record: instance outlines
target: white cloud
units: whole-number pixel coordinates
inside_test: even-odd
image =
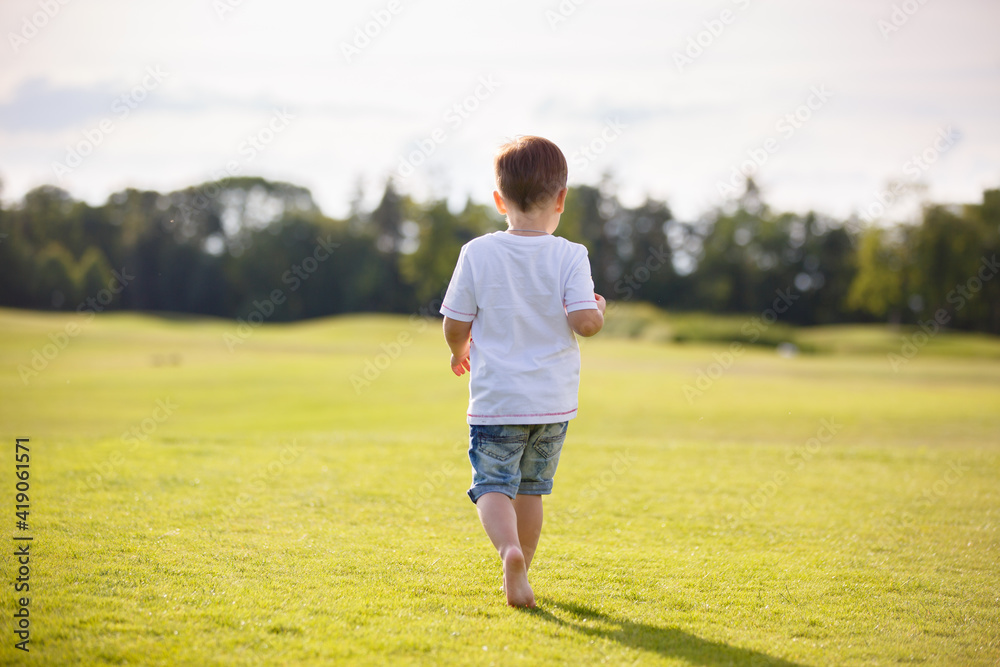
[[[163,189],[194,184],[222,166],[245,136],[277,106],[295,111],[296,123],[247,168],[310,187],[328,214],[343,214],[358,179],[377,189],[416,143],[442,124],[445,111],[468,95],[480,76],[493,75],[504,85],[449,136],[404,187],[416,192],[487,198],[492,187],[490,158],[497,143],[508,135],[530,133],[549,135],[568,155],[595,136],[608,118],[619,117],[630,126],[599,158],[571,178],[594,184],[604,170],[613,170],[626,196],[636,202],[646,193],[665,198],[677,213],[691,218],[717,202],[716,182],[773,132],[775,121],[801,103],[811,86],[826,84],[836,96],[759,171],[772,204],[844,214],[859,206],[945,123],[962,127],[964,142],[926,174],[934,195],[946,200],[977,199],[982,187],[1000,185],[1000,47],[994,35],[1000,7],[990,0],[927,3],[901,30],[884,40],[875,23],[892,9],[891,1],[751,2],[745,11],[732,1],[584,3],[553,32],[544,15],[560,3],[523,0],[498,5],[442,0],[399,0],[402,8],[350,65],[338,47],[388,2],[342,3],[245,1],[221,20],[207,0],[142,5],[121,0],[70,3],[16,55],[9,49],[0,56],[0,168],[7,198],[17,197],[51,173],[50,160],[100,111],[103,97],[131,87],[149,65],[160,64],[171,77],[68,181],[72,193],[98,202],[124,184]],[[728,7],[737,16],[690,67],[678,73],[671,55]],[[6,0],[0,8],[0,35],[15,29],[37,2]]]

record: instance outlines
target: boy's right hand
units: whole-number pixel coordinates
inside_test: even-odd
[[[450,365],[453,372],[458,377],[470,370],[470,354],[472,322],[458,321],[445,316],[443,326],[445,338],[451,351],[451,358]]]
[[[571,329],[577,334],[584,337],[590,337],[596,334],[603,328],[604,322],[604,315],[606,307],[606,300],[598,294],[594,293],[594,297],[597,307],[597,314],[594,313],[594,309],[584,309],[571,312],[567,314],[568,321]]]

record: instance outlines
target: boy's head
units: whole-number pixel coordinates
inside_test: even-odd
[[[567,160],[561,150],[549,140],[535,136],[522,136],[508,142],[501,146],[494,159],[495,176],[497,189],[504,201],[524,213],[528,213],[553,201],[566,186],[568,174]]]

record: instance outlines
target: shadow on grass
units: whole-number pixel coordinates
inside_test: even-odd
[[[572,629],[584,635],[609,639],[627,647],[658,654],[668,658],[682,659],[693,665],[704,665],[712,667],[724,665],[770,665],[780,667],[804,667],[800,664],[771,656],[757,651],[735,647],[722,643],[706,640],[676,628],[666,628],[612,617],[578,604],[559,602],[545,598],[541,603],[564,612],[573,618],[562,618],[540,607],[524,611],[543,619]]]

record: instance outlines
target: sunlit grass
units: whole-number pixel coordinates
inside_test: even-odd
[[[32,661],[44,664],[386,664],[890,664],[995,664],[1000,658],[999,570],[1000,360],[923,353],[895,373],[880,353],[780,357],[771,349],[752,349],[737,357],[692,401],[682,391],[715,365],[725,347],[600,337],[585,341],[580,417],[572,422],[531,578],[542,609],[529,613],[504,607],[497,560],[465,494],[470,475],[464,451],[466,383],[451,375],[437,323],[390,317],[359,317],[258,328],[230,353],[224,341],[233,323],[173,321],[126,314],[92,321],[26,385],[17,372],[71,318],[0,310],[0,411],[5,439],[32,438]],[[13,613],[13,561],[3,558],[3,614]],[[28,664],[7,632],[0,650],[0,662]],[[13,457],[1,469],[5,488],[13,488]],[[367,360],[382,367],[362,386]],[[401,332],[410,337],[390,359]]]

